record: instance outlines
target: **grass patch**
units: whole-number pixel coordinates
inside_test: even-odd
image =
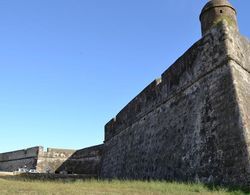
[[[154,181],[150,182],[140,181],[125,181],[115,180],[111,181],[103,180],[81,180],[69,181],[65,180],[55,181],[43,181],[26,179],[17,177],[7,178],[2,177],[0,180],[0,195],[10,195],[14,194],[27,195],[53,195],[67,195],[71,194],[84,195],[128,195],[160,195],[164,194],[179,195],[189,195],[198,194],[209,195],[213,194],[220,195],[226,195],[230,194],[235,195],[246,194],[250,194],[246,191],[238,189],[231,189],[219,187],[208,186],[201,184],[189,184],[170,182],[164,182]]]

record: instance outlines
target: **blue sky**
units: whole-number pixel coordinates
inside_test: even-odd
[[[0,131],[1,135],[0,152],[7,151],[41,145],[46,147],[69,148],[78,149],[93,145],[102,143],[104,138],[104,125],[113,117],[135,96],[148,84],[164,71],[197,40],[201,38],[199,18],[200,11],[207,1],[203,0],[197,1],[177,0],[57,0],[0,0],[0,110]],[[250,37],[249,16],[250,1],[242,1],[230,0],[238,11],[239,26],[242,34]]]

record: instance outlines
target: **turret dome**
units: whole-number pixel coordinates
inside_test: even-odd
[[[205,12],[209,10],[210,9],[212,9],[216,7],[227,7],[233,9],[235,12],[236,14],[236,11],[232,5],[226,0],[211,0],[213,1],[209,1],[204,7],[201,12],[201,15]]]

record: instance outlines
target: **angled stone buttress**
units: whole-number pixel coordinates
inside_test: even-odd
[[[203,9],[200,17],[203,37],[197,42],[167,70],[162,74],[160,79],[155,80],[137,96],[105,126],[105,138],[104,151],[101,168],[101,177],[106,178],[149,179],[158,179],[184,181],[193,181],[212,182],[222,184],[249,185],[250,181],[250,90],[250,41],[239,34],[235,10],[227,0],[211,0]]]

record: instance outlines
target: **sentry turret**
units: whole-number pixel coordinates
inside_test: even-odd
[[[232,26],[236,29],[238,30],[237,19],[237,14],[235,8],[226,0],[211,0],[205,5],[201,12],[200,17],[202,31],[202,35],[204,35],[211,29],[223,20],[226,20],[228,24]]]

